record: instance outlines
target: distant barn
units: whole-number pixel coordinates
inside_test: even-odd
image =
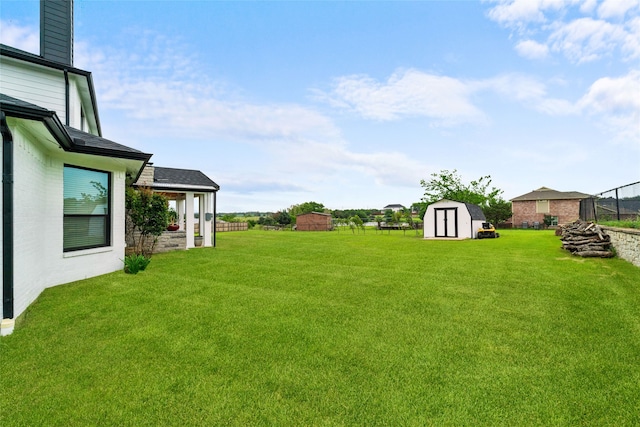
[[[296,220],[296,230],[301,231],[331,231],[333,228],[332,221],[332,217],[330,214],[315,212],[297,215]]]

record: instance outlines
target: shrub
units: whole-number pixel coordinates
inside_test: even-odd
[[[140,271],[144,271],[150,262],[150,258],[148,258],[141,254],[133,254],[131,255],[125,256],[124,263],[124,269],[125,273],[132,274],[136,274]]]

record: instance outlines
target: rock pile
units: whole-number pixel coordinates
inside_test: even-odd
[[[614,256],[609,235],[599,226],[593,223],[578,220],[573,223],[561,226],[561,234],[562,248],[569,251],[574,255],[584,257],[594,257],[609,258]]]

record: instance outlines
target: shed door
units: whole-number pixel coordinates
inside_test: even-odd
[[[435,237],[445,237],[458,238],[458,221],[457,208],[434,208],[435,220],[435,228],[434,233]]]

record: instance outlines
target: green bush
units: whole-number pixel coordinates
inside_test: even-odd
[[[125,256],[124,263],[124,269],[125,273],[132,274],[136,274],[140,271],[144,271],[150,262],[152,260],[140,254],[133,254],[131,255]]]

